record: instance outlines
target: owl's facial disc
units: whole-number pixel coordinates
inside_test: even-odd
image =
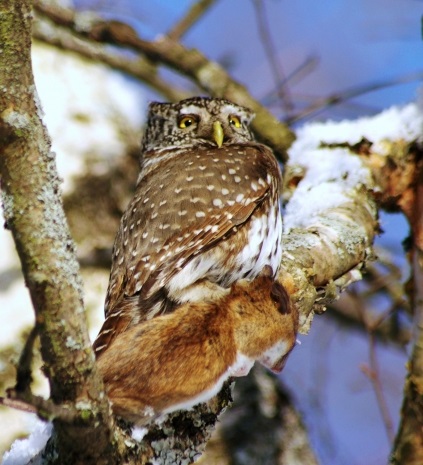
[[[220,148],[224,144],[239,143],[251,141],[251,135],[248,129],[248,122],[240,115],[234,114],[235,107],[231,105],[226,108],[221,108],[218,114],[208,112],[206,108],[201,108],[195,105],[190,105],[181,109],[177,117],[177,129],[182,135],[189,134],[191,143],[206,144],[210,143]]]
[[[198,97],[194,97],[174,104],[154,102],[150,104],[148,125],[144,135],[142,148],[143,158],[143,164],[150,156],[150,152],[155,153],[176,148],[195,147],[219,147],[234,144],[244,144],[255,140],[250,130],[250,123],[254,116],[250,110],[223,99],[213,99]]]

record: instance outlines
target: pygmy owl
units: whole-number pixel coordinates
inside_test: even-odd
[[[279,202],[281,173],[277,161],[269,148],[254,141],[249,126],[254,115],[250,110],[226,100],[194,97],[177,103],[150,103],[147,125],[142,143],[141,168],[134,196],[122,218],[114,245],[112,266],[105,306],[106,321],[93,346],[98,357],[118,334],[141,322],[170,311],[183,302],[200,302],[229,292],[230,286],[241,279],[251,280],[259,275],[264,266],[269,265],[275,276],[279,268],[282,253],[281,246],[282,224]]]

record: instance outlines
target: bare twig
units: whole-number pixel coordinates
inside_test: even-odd
[[[36,325],[32,329],[26,341],[19,360],[17,370],[16,383],[15,390],[22,393],[29,393],[30,385],[32,381],[31,368],[33,357],[33,348],[35,340],[38,334],[38,329]]]
[[[299,66],[291,71],[282,82],[279,82],[278,86],[265,94],[260,100],[263,105],[267,106],[271,106],[275,104],[274,100],[275,100],[279,92],[287,86],[288,82],[291,86],[297,82],[301,81],[304,77],[309,75],[317,66],[319,61],[317,57],[313,55],[311,55],[304,60]]]
[[[400,310],[403,306],[401,302],[393,303],[389,309],[381,314],[372,317],[368,316],[371,311],[361,293],[357,293],[353,291],[348,291],[341,296],[341,299],[329,305],[329,314],[338,319],[342,320],[345,324],[355,327],[361,331],[368,332],[370,328],[376,339],[386,342],[397,344],[402,348],[411,340],[411,331],[407,326],[399,323],[399,327],[395,327],[392,319]],[[362,313],[366,314],[366,325],[363,320]],[[389,293],[389,289],[385,292]],[[363,308],[362,312],[359,309]]]
[[[404,83],[423,80],[423,72],[414,72],[394,79],[371,83],[358,86],[338,92],[332,94],[326,97],[315,99],[311,105],[296,115],[294,115],[286,119],[286,124],[292,124],[301,120],[302,121],[313,116],[315,116],[329,107],[342,103],[355,97],[361,96],[367,93]]]
[[[79,419],[80,413],[72,404],[64,405],[58,405],[50,400],[29,393],[23,394],[12,389],[7,390],[8,397],[6,398],[0,397],[0,404],[23,411],[37,414],[42,420],[51,421],[54,419],[59,419],[66,423],[71,424]]]
[[[200,0],[193,4],[185,16],[176,24],[172,28],[167,34],[169,38],[175,41],[180,40],[185,33],[205,14],[216,1],[217,0]]]
[[[294,108],[282,67],[278,58],[278,54],[275,46],[274,45],[266,15],[264,2],[261,0],[253,0],[253,4],[256,12],[257,25],[260,37],[273,74],[275,86],[275,94],[279,97],[282,107],[289,118],[289,116]]]
[[[375,394],[378,407],[381,414],[386,433],[389,441],[392,445],[394,438],[394,432],[393,423],[386,400],[382,382],[381,380],[379,366],[376,354],[376,342],[374,333],[369,330],[369,367],[362,367],[363,373],[367,376],[371,383]]]
[[[340,315],[347,318],[351,321],[357,323],[359,327],[368,333],[370,332],[377,338],[387,342],[393,342],[403,347],[411,340],[411,332],[405,323],[399,323],[397,316],[400,312],[409,311],[409,304],[404,295],[404,290],[399,269],[394,263],[392,259],[384,250],[377,249],[378,260],[377,264],[369,263],[367,267],[364,282],[366,288],[357,293],[353,290],[345,294],[339,302],[335,302],[331,307]],[[390,306],[383,312],[373,310],[370,298],[377,295],[390,298]]]
[[[178,101],[191,95],[191,93],[176,87],[159,76],[156,66],[143,57],[133,58],[123,55],[99,43],[95,43],[82,37],[78,37],[68,29],[55,24],[40,15],[34,23],[33,30],[33,37],[38,40],[62,49],[75,52],[82,56],[91,60],[103,63],[117,70],[121,71],[142,81],[155,91],[161,94],[169,101]]]

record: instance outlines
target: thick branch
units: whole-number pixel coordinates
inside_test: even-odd
[[[54,403],[74,402],[79,413],[79,428],[71,427],[56,419],[58,448],[61,453],[61,463],[68,463],[64,460],[71,450],[75,460],[86,452],[87,444],[97,444],[90,452],[95,463],[113,463],[113,456],[100,460],[111,441],[111,424],[108,403],[104,397],[102,381],[97,374],[85,321],[80,280],[73,242],[70,237],[60,198],[59,181],[56,170],[54,154],[50,152],[50,141],[39,115],[38,101],[32,75],[30,55],[31,33],[30,1],[5,0],[1,5],[2,27],[0,31],[2,47],[0,58],[0,80],[2,84],[0,98],[0,167],[4,213],[7,224],[13,235],[35,311],[45,369],[50,382],[52,399]],[[94,427],[95,423],[100,423],[100,427]]]
[[[298,138],[289,151],[290,158],[285,173],[285,195],[288,201],[286,206],[285,221],[287,232],[280,276],[286,287],[294,292],[294,298],[300,307],[302,331],[307,331],[313,312],[319,312],[328,301],[336,297],[337,290],[361,277],[360,268],[372,255],[371,245],[378,228],[375,198],[382,205],[392,207],[397,200],[399,205],[405,202],[415,181],[415,141],[419,138],[422,117],[416,105],[410,105],[402,109],[392,109],[374,117],[355,121],[329,124],[313,123],[299,131]],[[372,140],[372,134],[379,134],[379,139]]]

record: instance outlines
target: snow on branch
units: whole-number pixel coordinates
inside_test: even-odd
[[[352,121],[313,123],[307,125],[297,131],[297,139],[289,150],[289,160],[285,169],[285,233],[283,264],[280,279],[286,284],[291,282],[301,314],[302,331],[307,333],[314,312],[321,312],[327,302],[335,298],[346,285],[361,278],[361,271],[367,260],[372,258],[372,245],[374,237],[378,232],[377,212],[375,200],[381,197],[380,170],[389,160],[394,142],[410,145],[421,139],[423,116],[417,105],[411,104],[403,108],[391,108],[378,115]]]

